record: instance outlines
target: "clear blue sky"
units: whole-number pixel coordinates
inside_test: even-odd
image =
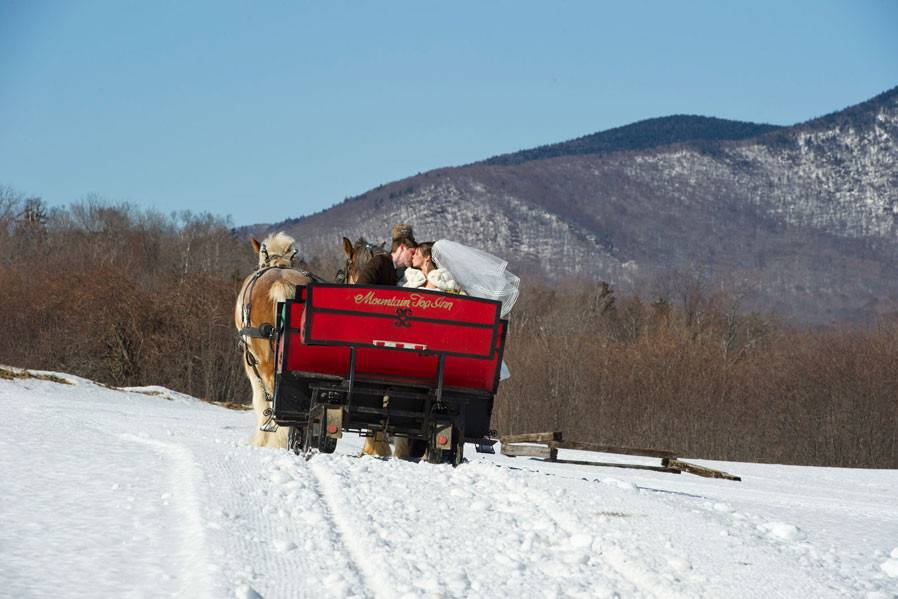
[[[77,1],[0,0],[0,183],[58,206],[93,195],[163,211],[186,210],[232,215],[235,225],[275,221],[317,211],[380,184],[433,168],[466,163],[500,153],[560,141],[650,117],[686,113],[788,125],[843,108],[898,85],[898,2],[891,0],[852,1],[648,2],[487,1],[249,2]]]

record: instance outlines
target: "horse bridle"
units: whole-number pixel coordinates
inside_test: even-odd
[[[348,257],[346,260],[343,268],[338,270],[335,276],[335,281],[342,284],[348,282],[349,275],[352,264],[352,257]],[[363,241],[359,251],[366,250],[370,253],[369,260],[375,255],[387,252],[381,245],[376,245],[367,241]],[[352,255],[355,255],[355,250]]]
[[[272,344],[274,328],[271,323],[263,323],[258,327],[251,327],[251,303],[246,301],[247,296],[252,297],[253,289],[259,278],[266,272],[275,268],[285,269],[290,268],[292,269],[297,252],[295,248],[289,253],[270,255],[265,244],[262,243],[259,250],[260,255],[265,255],[262,264],[254,274],[252,280],[243,288],[241,315],[242,313],[242,328],[237,332],[247,356],[247,363],[252,366],[261,384],[261,379],[255,365],[257,361],[249,350],[249,345],[246,340],[247,337],[268,339]],[[271,266],[271,261],[283,258],[289,260],[289,265]],[[270,401],[270,394],[266,391],[266,398]],[[310,274],[303,271],[303,274]]]
[[[281,254],[270,255],[264,242],[262,243],[259,250],[260,255],[264,255],[264,259],[259,269],[270,267],[271,261],[287,257],[291,268],[293,266],[298,250],[294,248],[292,252]]]

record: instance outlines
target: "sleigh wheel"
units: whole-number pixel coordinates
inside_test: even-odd
[[[335,451],[337,444],[337,439],[325,436],[320,436],[318,443],[318,450],[322,453],[332,453]]]
[[[440,450],[438,449],[430,451],[427,455],[427,462],[434,464],[451,464],[455,465],[455,450]]]
[[[288,438],[288,446],[295,454],[300,455],[304,449],[305,428],[294,424],[294,426],[289,427]]]
[[[310,417],[309,423],[304,432],[302,448],[302,453],[308,461],[318,449],[319,440],[321,430],[320,421],[316,422],[315,419]]]
[[[302,446],[302,452],[308,460],[314,453],[333,453],[336,448],[338,439],[329,436],[325,433],[327,425],[327,410],[320,404],[313,408],[310,412],[308,424],[305,430]]]
[[[464,449],[464,441],[460,439],[456,441],[451,461],[454,466],[459,466],[463,461],[464,457],[463,453]]]
[[[425,457],[427,462],[433,464],[439,464],[446,463],[448,456],[447,457],[448,451],[439,449],[430,448],[427,452]]]

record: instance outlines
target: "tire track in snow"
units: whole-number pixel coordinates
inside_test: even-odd
[[[320,486],[305,460],[288,451],[254,448],[241,443],[233,448],[216,467],[215,479],[229,481],[219,488],[229,488],[212,514],[216,532],[209,535],[224,551],[225,573],[238,596],[301,597],[367,598],[371,595],[364,591],[365,583],[332,520],[320,492]],[[240,560],[227,559],[231,556],[240,556]]]
[[[197,470],[192,452],[185,446],[125,433],[118,435],[120,439],[149,446],[169,459],[171,466],[169,473],[169,489],[173,503],[180,514],[184,525],[180,532],[182,547],[186,555],[190,556],[190,562],[184,562],[184,575],[181,595],[198,597],[214,595],[216,590],[209,575],[211,564],[206,551],[205,532],[201,510],[201,503],[196,490]]]
[[[826,597],[860,596],[867,592],[876,597],[869,586],[859,590],[850,588],[819,567],[817,571],[808,567],[808,562],[816,559],[814,550],[805,543],[797,543],[775,538],[758,530],[758,525],[769,521],[740,514],[741,520],[733,517],[727,509],[731,509],[708,496],[644,487],[610,477],[582,479],[621,489],[643,499],[641,511],[663,518],[675,517],[681,521],[680,529],[707,530],[705,540],[713,550],[699,558],[698,579],[689,580],[693,565],[683,555],[704,553],[690,548],[699,538],[690,539],[688,532],[682,543],[674,540],[677,550],[670,546],[671,538],[661,536],[661,544],[650,529],[647,538],[656,539],[655,547],[647,547],[633,534],[617,542],[590,531],[600,542],[593,546],[601,555],[601,559],[640,592],[661,597],[680,596],[732,596],[734,592],[721,582],[709,566],[716,561],[725,570],[737,565],[738,569],[730,571],[732,588],[748,583],[758,596],[785,597],[801,596]],[[562,505],[545,489],[535,489],[523,483],[526,477],[511,476],[511,469],[534,473],[532,469],[493,464],[493,468],[483,463],[487,478],[498,481],[510,478],[509,490],[518,487],[529,500],[542,505],[565,530],[588,531],[588,525],[576,521],[571,514],[555,509]],[[652,560],[652,552],[670,553],[666,549],[677,551],[666,560]],[[681,581],[672,582],[665,573],[673,573]],[[639,505],[636,501],[627,501],[631,509]],[[843,570],[837,563],[832,570]],[[758,579],[772,573],[769,579]]]
[[[569,515],[545,491],[519,483],[502,468],[491,465],[477,465],[478,471],[511,492],[517,493],[527,498],[540,514],[549,518],[573,538],[583,535],[586,530],[582,522]],[[650,596],[677,599],[686,599],[686,596],[672,589],[648,569],[643,567],[628,558],[626,552],[613,543],[601,545],[601,561],[622,580],[630,584],[639,592]],[[595,538],[591,531],[587,531]]]
[[[394,587],[388,579],[386,573],[388,569],[377,556],[375,543],[370,542],[370,536],[366,532],[358,531],[350,524],[349,511],[342,496],[345,491],[326,465],[319,464],[320,458],[308,461],[309,467],[318,486],[318,491],[323,504],[326,516],[333,524],[339,534],[342,543],[353,562],[356,570],[370,592],[378,599],[389,599],[395,597]]]

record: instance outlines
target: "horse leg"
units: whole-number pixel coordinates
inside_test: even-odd
[[[265,446],[274,448],[285,449],[289,446],[289,427],[283,426],[279,426],[275,432],[264,433],[267,437]]]
[[[263,447],[286,448],[288,445],[288,434],[289,432],[287,427],[280,427],[273,433],[267,432],[260,430],[261,426],[267,422],[268,418],[264,413],[266,409],[270,407],[269,403],[265,397],[265,391],[255,374],[250,366],[245,365],[245,370],[252,387],[253,393],[253,399],[252,403],[256,418],[256,428],[251,439],[251,445],[257,447]]]
[[[393,456],[402,459],[408,459],[410,456],[410,442],[408,437],[394,437],[394,445]]]
[[[364,446],[360,455],[371,455],[381,457],[387,457],[391,455],[390,447],[386,440],[383,432],[380,431],[375,433],[373,437],[366,437]]]
[[[253,393],[252,403],[254,412],[256,417],[256,426],[251,439],[251,445],[257,447],[265,447],[267,439],[267,433],[259,430],[266,418],[264,415],[264,409],[268,406],[265,400],[264,391],[253,373],[251,368],[244,366],[250,381]]]

